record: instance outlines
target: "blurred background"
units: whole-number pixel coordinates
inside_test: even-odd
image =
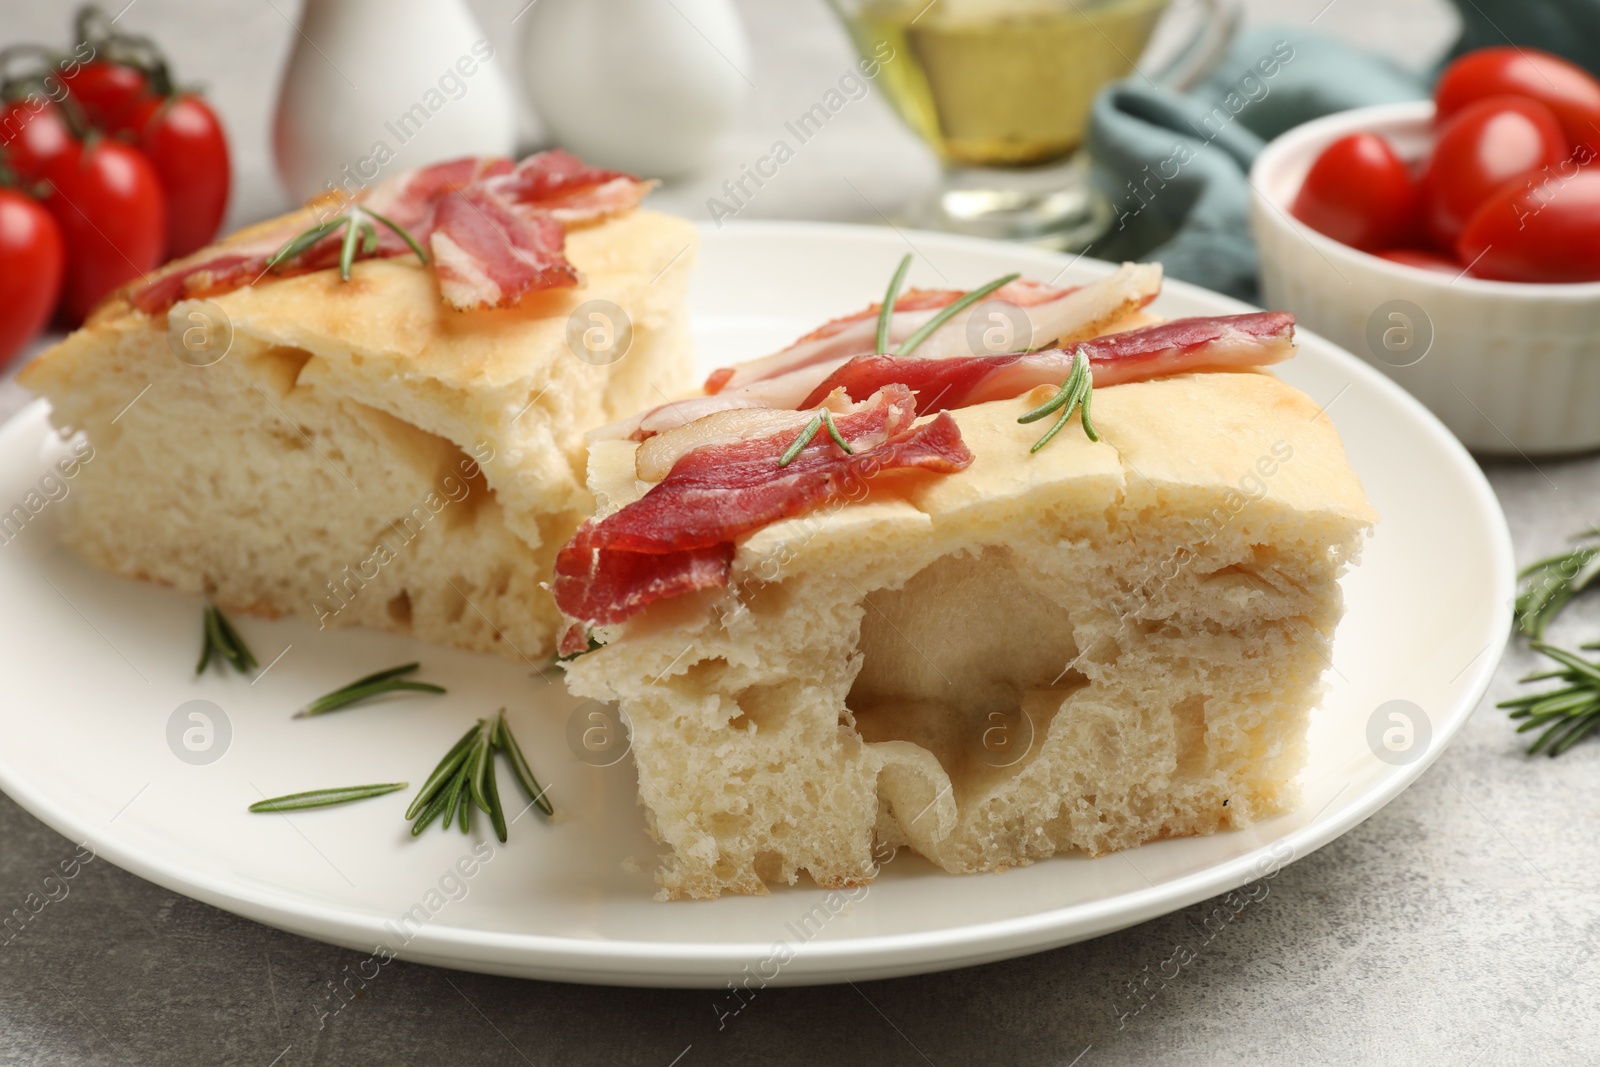
[[[224,122],[233,155],[234,186],[224,231],[280,212],[292,203],[272,164],[272,130],[280,77],[298,44],[302,5],[291,0],[136,0],[121,13],[117,26],[158,39],[183,83],[201,88]],[[725,196],[720,187],[786,135],[784,126],[816,104],[858,60],[844,26],[823,0],[737,0],[732,4],[749,47],[747,61],[738,65],[749,79],[727,131],[715,140],[702,166],[666,184],[652,205],[709,222],[706,199]],[[807,218],[880,222],[875,206],[892,215],[937,185],[942,173],[935,153],[898,118],[875,82],[866,97],[838,110],[821,134],[803,147],[739,214],[739,218]],[[1401,70],[1423,72],[1434,66],[1457,38],[1461,21],[1447,0],[1244,0],[1238,6],[1244,28],[1274,24],[1310,28],[1389,59]],[[520,151],[550,143],[547,127],[534,112],[524,74],[528,66],[524,43],[529,22],[558,0],[468,0],[467,5],[514,89]],[[66,42],[72,6],[34,2],[2,5],[5,44],[21,41]],[[1173,18],[1184,17],[1193,0],[1177,0]],[[707,46],[690,63],[718,62]],[[303,46],[329,53],[333,43],[312,40]],[[121,4],[114,0],[105,9],[116,16]],[[351,106],[344,100],[325,104],[331,109]]]

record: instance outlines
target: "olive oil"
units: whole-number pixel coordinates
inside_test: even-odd
[[[884,64],[879,81],[903,118],[947,163],[968,166],[1020,166],[1048,163],[1069,156],[1083,141],[1094,94],[1106,83],[1131,72],[1168,0],[934,0],[865,0],[859,4],[835,3],[862,55],[871,55],[878,42],[886,42],[895,49],[894,60]]]

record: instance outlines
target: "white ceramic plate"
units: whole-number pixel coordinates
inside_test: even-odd
[[[1508,635],[1513,556],[1502,513],[1476,465],[1431,415],[1378,372],[1316,337],[1302,334],[1300,355],[1279,372],[1327,408],[1383,521],[1359,568],[1344,580],[1349,611],[1339,632],[1327,700],[1314,719],[1303,809],[1242,831],[1159,843],[1095,860],[1069,856],[992,876],[952,877],[903,854],[865,894],[833,915],[814,886],[703,903],[654,903],[651,845],[635,802],[631,761],[600,769],[576,760],[565,738],[575,701],[527,667],[365,631],[319,632],[298,621],[236,620],[267,670],[253,681],[216,672],[194,679],[201,602],[173,591],[102,575],[56,545],[52,503],[0,552],[0,786],[42,820],[118,865],[169,888],[272,926],[369,952],[380,942],[407,959],[479,971],[571,981],[719,987],[746,967],[790,984],[884,977],[961,966],[1043,950],[1126,927],[1241,885],[1332,840],[1389,802],[1435,758],[1483,694]],[[705,367],[773,350],[827,318],[871,302],[911,241],[918,253],[912,283],[968,287],[1015,268],[1041,280],[1086,281],[1108,266],[969,238],[833,225],[748,224],[707,231],[694,289],[695,322]],[[246,805],[265,796],[334,785],[421,778],[472,719],[501,705],[560,809],[554,826],[529,813],[514,822],[508,846],[432,831],[413,841],[400,817],[407,793],[288,817],[246,814]],[[358,674],[416,658],[450,692],[292,722],[289,711]],[[22,501],[60,448],[38,403],[0,430],[0,506]],[[231,736],[211,735],[217,761],[199,766],[175,757],[168,728],[181,705],[200,698],[223,708]],[[1427,720],[1405,762],[1384,762],[1366,740],[1376,709],[1394,699],[1412,702]],[[1234,313],[1244,306],[1195,287],[1171,282],[1155,308],[1166,315]],[[453,867],[475,847],[490,858],[462,878]]]

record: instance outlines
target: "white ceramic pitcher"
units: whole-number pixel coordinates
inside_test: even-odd
[[[673,177],[693,171],[707,162],[713,142],[732,122],[751,78],[747,40],[732,0],[540,0],[524,15],[522,75],[535,109],[555,142],[596,164],[654,177]]]
[[[384,175],[448,158],[476,154],[512,155],[515,139],[515,105],[504,63],[461,0],[306,0],[279,94],[273,137],[277,173],[292,196],[302,201],[333,186],[350,193]]]

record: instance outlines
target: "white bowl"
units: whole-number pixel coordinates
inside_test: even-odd
[[[1600,283],[1528,284],[1459,277],[1393,263],[1351,248],[1306,227],[1288,212],[1313,161],[1331,141],[1362,129],[1382,135],[1408,162],[1422,159],[1432,145],[1433,104],[1419,101],[1349,110],[1296,127],[1269,143],[1251,167],[1253,229],[1259,249],[1263,306],[1294,312],[1299,324],[1324,336],[1370,362],[1420,399],[1472,450],[1496,453],[1546,454],[1600,448]]]

